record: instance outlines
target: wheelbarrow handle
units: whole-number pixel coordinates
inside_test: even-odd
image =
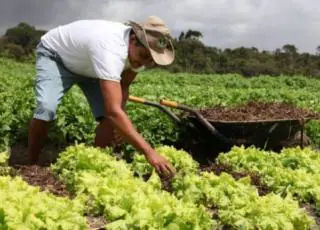
[[[175,114],[168,109],[162,105],[158,103],[146,100],[146,99],[130,95],[128,99],[130,101],[145,104],[143,105],[147,105],[158,108],[165,113],[171,117],[175,122],[179,124],[181,123],[181,119]]]
[[[166,106],[173,108],[178,108],[179,107],[179,103],[173,101],[167,100],[162,99],[161,101],[160,99],[160,104]]]
[[[187,111],[195,115],[198,120],[203,126],[207,128],[207,129],[210,133],[218,138],[230,146],[234,145],[233,144],[232,140],[231,140],[220,133],[202,114],[196,110],[192,108],[187,106],[173,101],[167,100],[162,99],[161,101],[160,99],[160,104],[166,106],[173,108],[181,109],[182,110]]]
[[[186,111],[188,111],[192,113],[195,113],[195,110],[192,108],[187,106],[174,101],[167,100],[163,99],[161,99],[160,102],[161,105],[173,108],[180,109]]]
[[[139,103],[144,103],[147,101],[143,98],[137,97],[136,96],[132,96],[130,95],[128,99],[131,101]]]

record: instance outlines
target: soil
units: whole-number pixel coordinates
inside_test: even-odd
[[[299,108],[294,107],[291,105],[283,103],[268,103],[253,101],[251,101],[245,104],[237,106],[233,108],[217,106],[217,107],[203,109],[199,110],[200,112],[206,119],[214,121],[259,121],[266,120],[289,119],[301,119],[305,118],[320,119],[320,113],[316,113],[308,110],[304,110]]]
[[[219,208],[214,206],[213,207],[207,208],[207,210],[210,214],[211,212],[211,216],[213,220],[217,220],[218,221],[220,220],[219,215]],[[233,226],[228,225],[223,225],[222,227],[221,225],[221,230],[228,230],[235,229],[231,227]]]
[[[103,216],[86,216],[87,222],[89,225],[89,229],[92,230],[104,230],[107,223],[107,222]]]
[[[53,163],[55,163],[58,157],[59,153],[65,150],[66,146],[67,145],[61,145],[48,142],[46,143],[45,143],[44,147],[39,157],[39,162],[38,160],[37,165],[42,166],[48,166]],[[27,142],[25,139],[24,141],[20,141],[14,144],[10,149],[10,157],[8,162],[9,166],[22,165],[29,165],[29,162],[27,152]]]
[[[272,191],[269,187],[262,182],[261,179],[258,174],[257,174],[253,172],[235,172],[230,166],[222,164],[216,163],[212,163],[209,165],[205,166],[201,166],[201,170],[203,171],[212,172],[218,176],[223,172],[227,173],[231,175],[237,180],[241,178],[249,176],[251,179],[251,184],[255,186],[256,186],[257,189],[260,196],[264,196]]]
[[[170,193],[174,192],[173,191],[172,183],[171,178],[165,177],[161,175],[159,175],[161,183],[161,188],[166,191]],[[142,177],[145,182],[148,181],[151,176],[151,173],[147,173],[149,174],[142,175]],[[138,174],[134,174],[134,175],[138,177]]]
[[[8,162],[10,167],[14,168],[15,175],[21,176],[25,181],[31,185],[40,187],[41,192],[45,190],[50,192],[58,196],[66,196],[72,198],[72,196],[65,185],[55,177],[49,167],[51,163],[57,162],[56,161],[59,153],[64,150],[64,146],[57,145],[50,143],[46,143],[43,150],[40,155],[38,163],[35,165],[30,165],[29,162],[27,152],[27,141],[20,141],[11,147],[9,160]]]
[[[17,175],[21,176],[23,179],[31,185],[40,187],[41,192],[42,191],[46,191],[45,190],[50,192],[57,196],[67,196],[71,198],[73,198],[71,194],[68,190],[65,184],[64,184],[56,178],[48,167],[43,167],[35,165],[31,166],[21,165],[16,165],[15,168],[17,171]]]
[[[168,178],[160,176],[162,187],[162,189],[170,193],[174,192],[173,191],[172,182],[171,178]]]
[[[312,226],[311,230],[314,230],[319,229],[320,223],[320,217],[318,213],[317,215],[315,204],[313,204],[307,203],[309,204],[305,204],[301,205],[311,217],[315,219],[316,225],[314,226]]]

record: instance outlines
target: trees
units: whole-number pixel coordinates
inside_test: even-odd
[[[19,60],[23,59],[23,57],[32,54],[41,37],[46,31],[36,29],[32,26],[24,22],[20,22],[16,27],[8,28],[4,36],[0,40],[0,52],[7,52],[10,56],[14,57]]]
[[[319,44],[316,48],[316,51],[318,52],[316,52],[319,57],[320,55],[320,46]]]
[[[316,47],[316,54],[302,53],[300,54],[297,47],[293,44],[285,44],[280,48],[270,51],[262,50],[261,52],[255,47],[242,47],[221,49],[217,47],[207,46],[202,42],[203,34],[197,30],[190,29],[180,32],[179,36],[173,40],[176,53],[176,58],[173,64],[167,67],[160,67],[175,72],[213,73],[237,73],[249,77],[263,74],[267,74],[275,76],[282,74],[290,75],[301,74],[311,76],[320,77],[320,45]],[[32,56],[33,52],[41,37],[46,31],[36,29],[35,27],[21,21],[16,27],[9,28],[0,40],[0,55],[6,55],[14,58],[18,60],[22,60],[26,57]]]
[[[198,40],[203,37],[202,33],[200,31],[194,30],[190,30],[190,29],[185,33],[182,31],[179,36],[179,41],[182,41],[184,39],[193,39]]]
[[[317,47],[318,53],[314,55],[307,53],[299,54],[296,46],[292,44],[286,44],[281,47],[273,51],[262,50],[261,52],[255,47],[238,47],[233,49],[227,48],[223,50],[216,47],[205,46],[200,40],[203,36],[201,32],[193,30],[186,31],[182,31],[175,41],[174,45],[176,49],[176,59],[173,65],[166,68],[176,71],[204,73],[210,72],[215,73],[238,73],[248,77],[269,74],[267,75],[277,76],[281,74],[292,75],[296,74],[312,76],[320,76],[320,45]]]

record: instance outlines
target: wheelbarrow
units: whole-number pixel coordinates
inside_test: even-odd
[[[188,106],[169,100],[162,100],[158,103],[134,96],[129,96],[129,101],[140,103],[158,108],[169,116],[181,129],[185,129],[181,138],[184,143],[190,147],[190,143],[197,143],[198,145],[196,149],[202,148],[204,152],[209,151],[213,154],[229,151],[234,145],[254,146],[260,149],[278,151],[285,147],[286,143],[294,139],[303,149],[306,136],[304,133],[304,124],[311,119],[308,118],[304,119],[286,119],[251,121],[234,121],[208,120],[197,110]],[[184,111],[180,117],[167,108],[178,109]]]

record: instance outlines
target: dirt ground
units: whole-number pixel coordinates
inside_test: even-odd
[[[52,163],[56,162],[59,153],[63,151],[66,147],[66,145],[61,145],[53,143],[48,142],[44,144],[44,148],[41,153],[39,157],[38,165],[44,166],[48,166]],[[27,142],[25,139],[24,141],[20,141],[14,144],[10,149],[10,153],[9,164],[10,166],[19,165],[27,165],[29,164],[27,152]]]

